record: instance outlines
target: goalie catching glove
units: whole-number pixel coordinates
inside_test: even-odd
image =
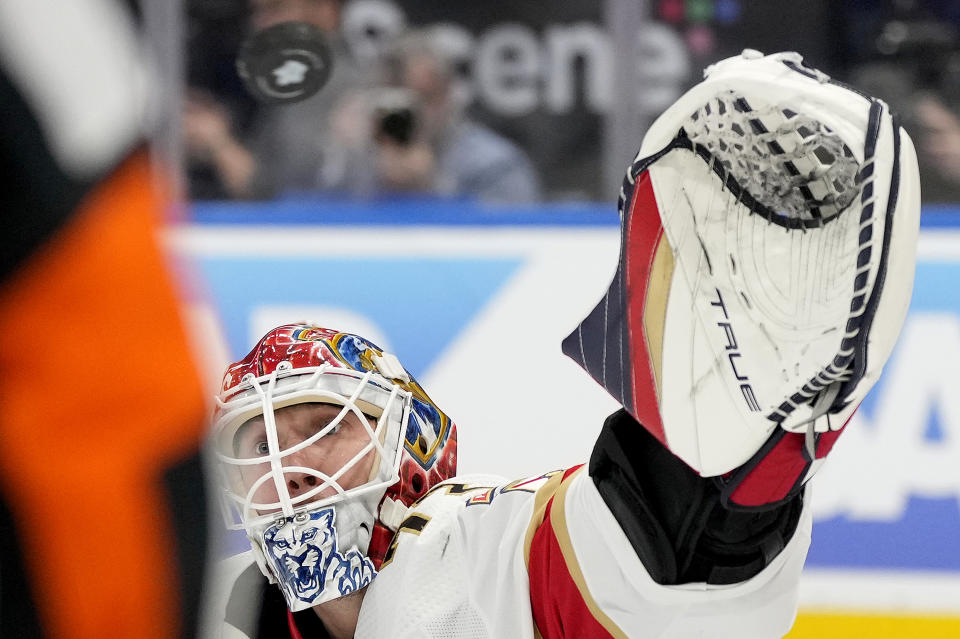
[[[705,80],[686,93],[652,125],[627,173],[620,196],[621,257],[608,294],[563,344],[564,352],[578,362],[656,438],[703,477],[716,476],[725,505],[764,510],[795,496],[826,456],[890,355],[906,315],[912,287],[919,216],[919,179],[914,146],[885,103],[839,83],[805,64],[795,52],[768,55],[749,50],[706,69]]]

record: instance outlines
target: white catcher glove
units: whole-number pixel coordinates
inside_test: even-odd
[[[564,352],[578,362],[647,429],[702,476],[718,476],[727,505],[766,509],[796,494],[829,451],[851,415],[877,379],[903,325],[912,289],[920,206],[918,169],[913,144],[885,104],[806,66],[797,53],[762,54],[749,50],[707,68],[704,81],[687,92],[652,125],[627,173],[620,196],[622,237],[619,267],[607,295],[563,344]]]

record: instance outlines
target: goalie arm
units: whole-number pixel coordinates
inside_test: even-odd
[[[702,478],[663,446],[625,410],[620,410],[606,420],[591,457],[588,471],[605,503],[612,513],[652,579],[663,586],[699,582],[720,585],[742,582],[759,573],[781,552],[796,531],[803,506],[803,494],[762,512],[745,512],[729,509],[721,504],[720,489],[712,478]]]
[[[591,639],[629,637],[668,639],[704,635],[716,639],[775,639],[788,633],[796,613],[798,582],[809,544],[810,514],[803,506],[803,493],[762,513],[733,512],[721,504],[720,491],[712,479],[703,479],[672,454],[623,410],[607,419],[588,466],[556,474],[537,492],[526,555],[531,607],[535,627],[544,639],[576,636]]]

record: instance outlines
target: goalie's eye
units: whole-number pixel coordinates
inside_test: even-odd
[[[265,456],[269,454],[269,444],[265,441],[261,441],[256,444],[255,448],[255,452],[260,456]]]
[[[320,431],[329,426],[331,420],[321,417],[314,422],[311,435]],[[335,435],[335,434],[339,433],[343,425],[343,420],[341,419],[340,421],[336,422],[329,432],[325,436]]]

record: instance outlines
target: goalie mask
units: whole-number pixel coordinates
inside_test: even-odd
[[[246,357],[228,367],[223,380],[213,427],[214,444],[223,486],[223,505],[229,528],[245,530],[259,566],[270,581],[279,584],[290,610],[295,612],[349,594],[371,583],[381,565],[391,540],[408,507],[439,482],[456,474],[456,427],[395,358],[359,336],[303,324],[281,326],[267,333]]]
[[[727,506],[764,509],[794,496],[822,462],[888,359],[904,321],[912,289],[919,218],[919,178],[914,147],[885,103],[832,80],[791,53],[766,56],[750,50],[708,68],[704,78],[652,124],[624,181],[619,201],[622,228],[620,264],[605,298],[563,343],[564,352],[578,362],[665,446],[703,476],[716,476]]]

